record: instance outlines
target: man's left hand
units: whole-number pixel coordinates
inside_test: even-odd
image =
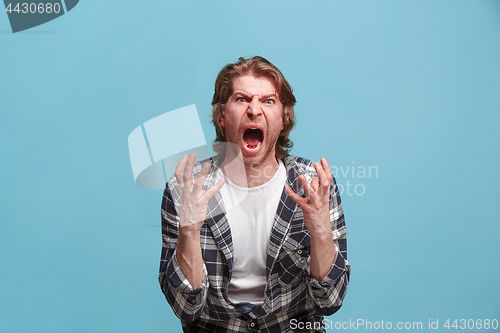
[[[299,175],[299,180],[305,191],[307,197],[303,198],[298,195],[291,189],[287,187],[286,192],[302,209],[305,223],[310,233],[312,234],[328,232],[328,234],[331,234],[330,218],[329,211],[330,189],[332,178],[330,167],[325,158],[321,158],[321,165],[317,162],[314,164],[318,177],[313,179],[309,185],[308,181],[304,175]]]

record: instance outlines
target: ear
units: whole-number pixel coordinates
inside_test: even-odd
[[[225,128],[225,123],[224,118],[225,117],[221,116],[219,118],[219,123],[222,128]]]

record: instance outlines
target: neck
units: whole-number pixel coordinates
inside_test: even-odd
[[[238,156],[231,156],[227,154],[224,161],[220,167],[225,176],[232,182],[237,185],[243,187],[255,187],[267,183],[276,173],[279,167],[279,163],[274,154],[260,163],[247,164],[240,153]]]

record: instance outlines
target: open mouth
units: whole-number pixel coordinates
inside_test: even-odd
[[[261,145],[263,141],[264,136],[262,130],[255,128],[249,128],[244,131],[243,135],[243,139],[245,146],[248,150],[257,150]]]

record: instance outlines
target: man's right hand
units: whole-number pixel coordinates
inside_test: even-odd
[[[196,179],[193,182],[193,169],[196,157],[194,154],[183,156],[176,167],[175,174],[176,179],[179,185],[180,203],[180,228],[190,229],[184,231],[199,231],[206,217],[207,208],[208,202],[213,195],[221,189],[225,182],[223,178],[218,181],[214,186],[206,191],[202,190],[203,184],[210,168],[210,163],[205,163],[202,168]]]
[[[178,242],[176,252],[177,261],[182,272],[193,288],[197,288],[203,282],[203,260],[201,251],[200,236],[200,230],[206,218],[207,208],[208,202],[213,195],[218,192],[224,184],[224,178],[220,179],[213,187],[205,191],[202,188],[206,176],[210,168],[208,163],[204,164],[201,171],[193,182],[193,168],[196,157],[194,153],[189,156],[182,157],[177,166],[175,172],[175,176],[179,185],[180,205],[180,224]]]

